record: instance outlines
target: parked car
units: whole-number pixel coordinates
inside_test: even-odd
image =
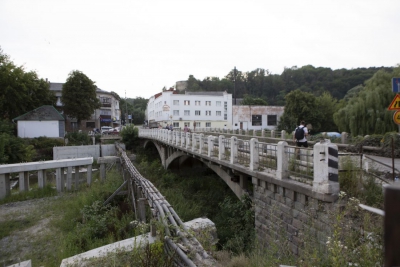
[[[118,127],[114,127],[116,128],[113,128],[105,132],[105,134],[110,135],[118,135],[120,132],[120,128]]]
[[[101,134],[107,134],[107,132],[113,129],[112,127],[108,126],[102,126],[101,129]]]

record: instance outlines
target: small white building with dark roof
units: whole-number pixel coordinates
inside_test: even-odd
[[[59,138],[63,138],[65,134],[65,119],[53,106],[49,105],[44,105],[27,113],[13,119],[17,124],[18,137],[25,138],[34,138],[44,136],[44,137]]]

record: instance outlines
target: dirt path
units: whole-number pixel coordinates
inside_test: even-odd
[[[29,255],[33,253],[42,253],[47,250],[48,250],[51,245],[51,232],[49,229],[49,223],[53,214],[49,207],[53,200],[57,199],[59,197],[52,197],[50,198],[44,198],[11,203],[0,205],[0,227],[2,227],[0,239],[0,266],[6,266],[30,259]],[[37,251],[40,246],[44,251]]]

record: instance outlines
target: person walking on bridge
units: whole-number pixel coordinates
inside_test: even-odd
[[[295,130],[293,135],[293,139],[296,143],[296,146],[299,147],[308,147],[307,138],[308,134],[308,130],[306,126],[305,127],[305,122],[303,119],[300,123],[300,124]]]

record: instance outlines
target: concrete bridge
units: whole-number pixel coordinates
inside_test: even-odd
[[[255,208],[255,223],[257,236],[260,242],[266,243],[277,234],[277,229],[270,225],[281,225],[288,231],[288,239],[291,244],[292,252],[298,254],[301,242],[297,235],[302,229],[302,225],[312,217],[320,221],[313,230],[320,234],[326,236],[326,231],[329,227],[325,213],[319,208],[332,206],[338,198],[339,189],[338,176],[338,147],[327,139],[317,143],[311,148],[298,148],[291,146],[285,141],[281,141],[276,144],[259,142],[257,138],[246,140],[239,139],[235,136],[226,139],[224,135],[215,136],[198,133],[186,133],[178,131],[170,131],[162,129],[139,129],[139,137],[145,139],[145,146],[154,145],[157,149],[164,167],[201,164],[208,167],[221,177],[238,197],[247,194],[251,194]]]

